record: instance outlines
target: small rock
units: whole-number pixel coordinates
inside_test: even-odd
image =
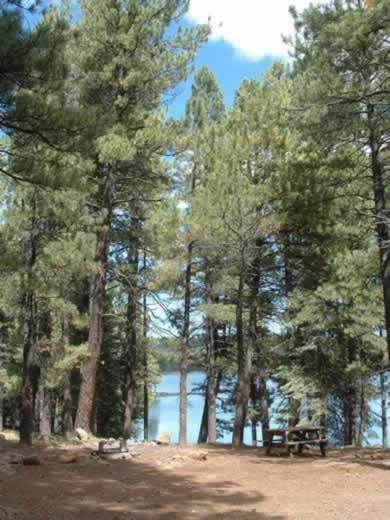
[[[130,451],[129,454],[132,458],[136,458],[140,456],[141,454],[138,452]]]
[[[78,462],[78,458],[77,456],[67,455],[63,455],[58,458],[58,462],[62,464],[72,464]]]
[[[166,432],[163,432],[159,434],[156,439],[156,443],[160,445],[169,445],[171,442],[170,434]]]
[[[198,451],[200,452],[195,452],[191,454],[191,458],[194,460],[201,461],[206,461],[208,457],[208,452],[206,451]]]
[[[89,437],[89,435],[85,430],[81,428],[77,428],[75,432],[77,436],[80,440],[84,442],[88,441]]]
[[[37,466],[41,465],[41,460],[36,456],[30,456],[28,457],[24,457],[22,461],[23,465],[30,466]]]

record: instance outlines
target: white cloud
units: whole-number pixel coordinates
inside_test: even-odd
[[[287,56],[287,46],[283,43],[281,35],[288,35],[293,33],[293,23],[287,8],[293,3],[299,12],[311,3],[321,3],[317,0],[191,0],[188,16],[191,21],[198,23],[207,23],[210,16],[213,29],[212,39],[222,39],[229,43],[241,54],[247,58],[253,60],[261,59],[265,56]]]

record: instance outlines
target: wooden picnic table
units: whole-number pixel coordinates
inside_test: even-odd
[[[305,445],[318,445],[322,456],[325,457],[326,453],[327,440],[324,436],[324,428],[320,427],[304,427],[297,426],[290,428],[286,428],[270,429],[266,430],[266,438],[264,444],[267,448],[267,455],[269,455],[273,447],[286,447],[289,455],[292,456],[295,447],[300,455],[301,454]]]

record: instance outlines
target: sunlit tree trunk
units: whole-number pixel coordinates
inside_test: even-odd
[[[94,273],[91,277],[89,295],[89,322],[88,345],[88,357],[83,360],[80,371],[81,380],[79,398],[75,427],[83,429],[88,432],[93,432],[95,428],[95,410],[96,374],[101,350],[102,338],[105,288],[111,225],[113,190],[113,174],[101,165],[103,180],[101,192],[101,209],[104,213],[104,221],[96,234],[95,259],[96,264]]]

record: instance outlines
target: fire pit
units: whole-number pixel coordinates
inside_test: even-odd
[[[98,448],[97,455],[102,458],[108,460],[127,460],[130,458],[127,445],[127,441],[123,440],[113,440],[111,441],[101,441]]]

